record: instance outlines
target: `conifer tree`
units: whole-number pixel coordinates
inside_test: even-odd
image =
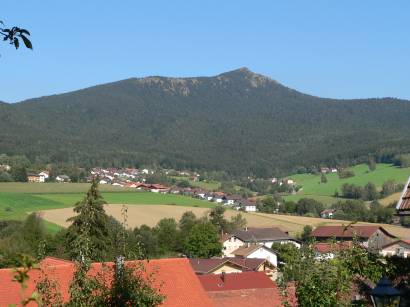
[[[70,249],[70,254],[73,259],[78,259],[82,256],[81,253],[83,248],[80,249],[79,246],[84,246],[81,241],[85,239],[88,243],[87,249],[89,254],[87,258],[93,261],[101,261],[105,259],[109,247],[108,228],[108,217],[105,212],[103,205],[106,204],[98,189],[98,184],[96,180],[93,180],[92,184],[83,200],[77,203],[74,208],[77,215],[68,219],[72,223],[68,229],[67,234],[67,245]]]

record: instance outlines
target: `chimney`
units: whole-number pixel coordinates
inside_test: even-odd
[[[224,284],[225,282],[225,271],[222,271],[221,275],[221,279]]]

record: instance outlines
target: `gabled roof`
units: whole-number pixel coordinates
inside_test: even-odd
[[[313,247],[315,251],[321,254],[326,254],[331,252],[343,250],[351,248],[352,246],[353,245],[348,242],[344,242],[340,243],[334,243],[336,244],[328,243],[315,243]]]
[[[410,211],[410,176],[403,190],[400,198],[397,204],[396,209],[398,212],[399,214],[401,210],[402,211]]]
[[[222,291],[233,290],[252,289],[271,288],[275,288],[276,284],[263,272],[243,272],[241,273],[219,274],[198,275],[198,279],[199,279],[205,291]]]
[[[282,301],[286,301],[289,304],[286,306],[297,306],[297,302],[294,287],[293,291],[288,289],[286,297],[282,297],[279,288],[275,287],[276,288],[250,289],[235,290],[223,291],[216,291],[208,292],[208,295],[217,307],[253,307],[257,306],[261,307],[270,306],[276,306],[274,307],[285,306]]]
[[[239,230],[234,232],[233,235],[234,235],[243,241],[248,242],[272,241],[283,240],[292,240],[289,235],[282,231],[276,227],[271,227],[269,228],[248,228],[244,230]]]
[[[204,291],[191,266],[188,259],[158,259],[143,262],[148,274],[155,272],[155,283],[153,286],[158,288],[161,294],[166,296],[164,303],[160,306],[169,307],[191,306],[200,307],[212,306],[212,303]],[[47,258],[41,264],[42,269],[47,274],[48,278],[57,282],[62,295],[63,300],[67,301],[69,297],[68,289],[74,272],[74,265],[72,262],[61,260],[54,258]],[[20,285],[12,281],[13,277],[13,269],[0,269],[0,306],[7,306],[11,304],[17,304],[21,301],[20,292]],[[38,270],[34,270],[29,273],[30,278],[27,284],[25,295],[29,296],[34,291],[36,282],[42,278],[42,273]],[[112,268],[113,263],[93,263],[90,270],[90,274],[94,275],[103,271],[104,267]],[[127,261],[125,265],[130,265],[142,263],[138,261]],[[29,306],[35,306],[35,304],[29,304]],[[107,276],[108,280],[111,277]]]
[[[242,246],[232,252],[235,256],[246,257],[256,251],[260,249],[264,249],[273,254],[274,254],[274,251],[270,249],[269,249],[263,245],[257,244],[252,244],[248,246]]]
[[[398,241],[394,241],[386,244],[381,248],[383,249],[393,245],[398,244],[403,245],[410,249],[410,240],[396,240]]]
[[[224,258],[218,258],[204,259],[194,258],[190,259],[191,266],[197,274],[206,274],[211,273],[224,265],[231,265],[239,267],[242,271],[256,271],[260,266],[266,262],[266,259],[261,259],[255,258],[247,259],[235,257],[226,257]]]
[[[387,232],[383,227],[379,226],[366,225],[364,226],[345,226],[341,225],[337,226],[332,225],[330,226],[319,226],[311,233],[311,237],[322,238],[330,238],[334,237],[339,238],[353,238],[355,235],[361,238],[365,238],[367,239],[371,236],[377,231],[380,230],[390,237],[395,238],[395,236]]]

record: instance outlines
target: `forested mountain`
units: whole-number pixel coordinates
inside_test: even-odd
[[[55,162],[70,161],[84,166],[160,164],[165,167],[222,170],[235,174],[273,175],[286,173],[298,167],[349,161],[384,151],[390,153],[410,150],[408,132],[410,128],[410,102],[391,98],[345,100],[327,99],[310,96],[288,88],[269,78],[243,68],[213,77],[183,78],[150,77],[129,79],[63,94],[37,98],[13,104],[0,104],[0,153],[23,154],[33,161]]]

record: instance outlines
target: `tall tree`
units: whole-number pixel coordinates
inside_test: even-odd
[[[214,256],[218,256],[221,254],[222,246],[219,240],[219,236],[217,230],[213,224],[209,222],[204,222],[194,226],[184,242],[184,253],[189,257],[209,258]]]
[[[67,231],[67,235],[66,236],[68,245],[70,248],[70,253],[72,258],[78,258],[81,252],[78,245],[80,239],[88,240],[89,245],[90,259],[100,261],[105,259],[109,247],[108,226],[108,217],[105,212],[103,205],[106,204],[99,191],[97,181],[94,179],[91,186],[83,200],[77,203],[74,208],[77,215],[68,219],[67,221],[72,222]]]

